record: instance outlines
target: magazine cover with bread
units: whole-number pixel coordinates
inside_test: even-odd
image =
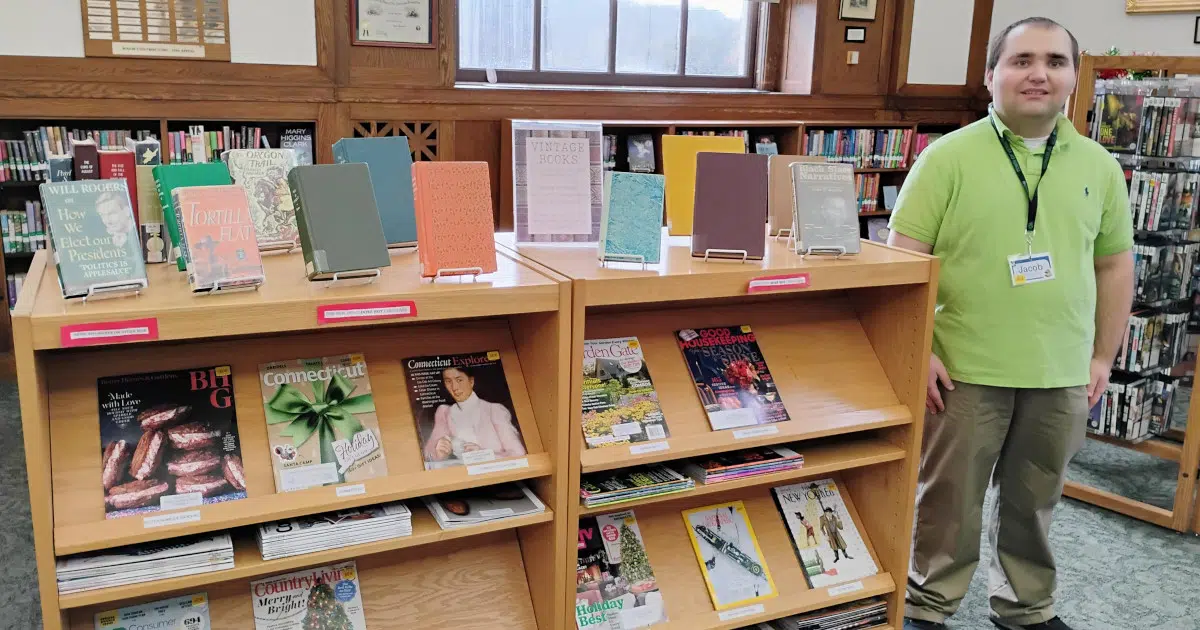
[[[717,430],[787,421],[789,417],[750,325],[678,330],[676,336],[713,431]]]
[[[316,567],[251,582],[251,591],[255,630],[367,630],[359,582],[355,561],[348,561],[336,564]]]
[[[741,500],[685,510],[682,515],[715,610],[721,610],[762,601],[776,596],[777,591],[756,538],[744,505]]]
[[[260,383],[264,402],[269,442],[277,492],[287,492],[311,487],[361,481],[387,475],[387,468],[365,356],[357,353],[337,356],[274,362],[260,365]]]
[[[230,366],[200,368],[98,378],[99,413],[102,463],[101,478],[107,519],[241,499],[246,497],[246,481],[241,458]]]
[[[633,511],[622,511],[594,517],[590,516],[580,518],[577,552],[577,585],[575,601],[575,616],[578,630],[623,630],[645,627],[667,621],[665,606]]]
[[[583,409],[582,424],[587,447],[594,448],[663,439],[670,436],[642,351],[640,343],[636,337],[586,340],[584,346],[583,371]]]
[[[773,488],[775,501],[786,522],[807,581],[812,588],[821,588],[876,575],[879,571],[847,507],[850,498],[842,494],[832,478],[782,486]]]
[[[403,360],[409,399],[416,423],[426,470],[463,465],[472,465],[493,460],[523,456],[527,453],[498,350],[483,352],[408,358]]]

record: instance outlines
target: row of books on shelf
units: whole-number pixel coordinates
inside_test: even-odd
[[[1088,433],[1120,439],[1137,443],[1165,432],[1171,425],[1174,398],[1178,387],[1177,379],[1162,375],[1143,377],[1133,377],[1117,374],[1106,388],[1099,401],[1090,411],[1087,426]]]
[[[909,151],[913,135],[913,129],[886,129],[820,129],[810,130],[802,138],[801,155],[823,157],[830,161],[848,163],[857,168],[904,168],[908,166]]]
[[[913,160],[914,162],[931,144],[945,135],[944,133],[924,132],[919,132],[914,136],[913,147]]]
[[[1196,224],[1196,211],[1200,196],[1196,193],[1200,187],[1200,172],[1154,171],[1137,169],[1132,173],[1130,183],[1130,200],[1134,229],[1143,231],[1192,230]]]
[[[654,550],[646,545],[634,509],[580,518],[575,605],[576,624],[579,630],[591,628],[624,628],[645,627],[669,621],[665,601],[657,583],[652,557]],[[779,514],[786,526],[809,589],[826,588],[876,575],[879,571],[849,506],[851,501],[832,478],[775,487],[770,490]],[[714,608],[720,612],[777,598],[781,590],[795,590],[795,585],[778,585],[773,578],[742,500],[682,510],[680,514]],[[875,623],[882,623],[886,617],[885,611],[877,613]],[[775,627],[802,627],[794,624]],[[773,622],[788,624],[788,619]]]
[[[1139,310],[1130,315],[1122,345],[1114,365],[1115,369],[1133,373],[1141,373],[1159,368],[1168,369],[1182,362],[1188,347],[1188,326],[1189,313],[1185,312],[1173,313],[1150,310]]]
[[[0,181],[31,182],[62,181],[73,179],[98,178],[100,173],[111,173],[124,163],[132,161],[121,157],[128,152],[139,153],[151,150],[153,161],[143,163],[157,163],[157,140],[148,132],[87,132],[76,130],[70,136],[60,136],[66,133],[65,128],[44,127],[37,131],[25,131],[25,140],[6,140],[0,143]]]
[[[3,239],[3,253],[25,253],[45,249],[46,245],[44,215],[40,201],[25,201],[25,210],[8,210],[0,211],[0,233]]]
[[[1200,111],[1200,86],[1193,79],[1148,79],[1144,80],[1098,80],[1095,85],[1095,92],[1089,131],[1092,138],[1110,150],[1159,157],[1179,157],[1200,156],[1200,130],[1197,126],[1197,115]]]
[[[862,213],[878,211],[878,205],[880,194],[880,174],[855,174],[855,189],[858,211]]]
[[[26,276],[26,272],[6,272],[8,306],[11,309],[15,307],[19,293],[23,285]]]
[[[225,152],[234,149],[271,149],[270,142],[262,127],[243,125],[239,127],[224,126],[219,130],[206,130],[204,125],[190,125],[187,131],[169,132],[167,136],[167,154],[171,163],[200,163],[221,161]],[[280,130],[279,148],[294,150],[298,166],[313,164],[313,133],[309,127],[297,127]]]
[[[1189,299],[1193,294],[1193,269],[1197,262],[1197,255],[1200,251],[1200,243],[1179,243],[1151,244],[1147,242],[1140,242],[1133,245],[1135,292],[1134,300],[1137,304],[1148,305]]]

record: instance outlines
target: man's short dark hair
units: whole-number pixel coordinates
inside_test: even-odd
[[[1068,29],[1050,18],[1036,16],[1023,19],[1013,23],[1006,27],[995,36],[991,42],[987,59],[986,70],[991,71],[995,69],[1004,51],[1008,35],[1016,28],[1027,25],[1033,25],[1045,28],[1060,28],[1068,34],[1072,47],[1071,59],[1073,68],[1077,68],[1080,51],[1077,39]]]

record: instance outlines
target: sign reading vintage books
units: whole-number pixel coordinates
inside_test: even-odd
[[[527,137],[526,148],[529,203],[529,234],[587,234],[591,233],[588,138],[567,138]]]

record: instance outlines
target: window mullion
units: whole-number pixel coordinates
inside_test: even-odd
[[[534,4],[533,45],[534,43],[533,54],[533,72],[541,72],[542,18],[542,0],[533,0]]]
[[[679,66],[677,76],[686,76],[687,45],[688,11],[688,6],[689,0],[681,0],[680,37]]]
[[[615,62],[615,58],[617,50],[617,31],[618,9],[618,0],[610,0],[609,31],[608,74],[616,75]]]

